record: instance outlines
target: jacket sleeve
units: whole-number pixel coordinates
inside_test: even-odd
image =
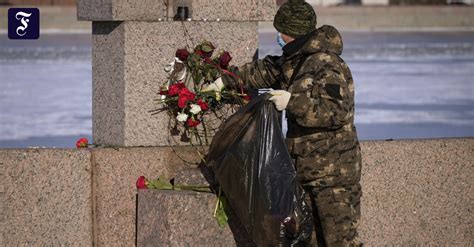
[[[280,72],[279,68],[276,64],[276,62],[279,57],[275,56],[268,56],[263,59],[259,59],[255,61],[245,64],[238,68],[234,67],[229,70],[235,75],[223,74],[222,79],[225,86],[229,88],[238,89],[242,84],[245,88],[249,89],[270,88],[276,83],[276,79]]]
[[[319,59],[315,61],[306,61],[303,67],[290,88],[292,94],[287,107],[289,114],[292,115],[298,125],[305,127],[312,127],[326,129],[338,129],[353,119],[354,103],[354,97],[352,79],[349,71],[347,67],[344,63],[331,63],[325,62],[318,64]]]

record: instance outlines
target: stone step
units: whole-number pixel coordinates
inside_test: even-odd
[[[211,171],[207,168],[203,166],[199,167],[201,168],[190,168],[179,171],[177,173],[174,177],[174,184],[176,185],[193,186],[210,186],[210,184],[213,184]]]
[[[216,194],[188,191],[152,190],[139,190],[137,202],[137,246],[254,246],[253,242],[248,236],[244,228],[231,212],[228,212],[229,220],[229,224],[224,227],[220,227],[213,216],[213,213],[216,202]]]

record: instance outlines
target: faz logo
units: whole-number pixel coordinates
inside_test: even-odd
[[[8,11],[8,37],[11,39],[39,39],[39,28],[40,24],[39,9],[37,8],[10,8]]]

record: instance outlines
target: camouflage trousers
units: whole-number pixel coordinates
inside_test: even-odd
[[[306,194],[306,203],[311,206],[313,214],[314,224],[315,225],[309,246],[315,246],[319,247],[326,246],[330,247],[349,246],[361,246],[363,245],[358,236],[357,229],[360,219],[360,199],[362,192],[359,182],[358,184],[322,188],[314,187],[304,187]]]
[[[319,247],[326,246],[332,247],[347,246],[361,246],[357,231],[360,218],[360,200],[362,193],[360,184],[362,161],[360,148],[355,131],[348,131],[341,129],[340,131],[319,133],[306,135],[296,138],[287,138],[286,142],[294,162],[298,180],[305,190],[307,204],[311,206],[315,225],[315,232],[310,245]],[[304,128],[299,128],[294,130],[304,130]]]

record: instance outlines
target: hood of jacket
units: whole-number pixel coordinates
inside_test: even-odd
[[[338,30],[334,26],[324,25],[306,36],[301,37],[295,40],[287,45],[283,48],[284,54],[288,59],[290,56],[297,55],[312,54],[321,52],[328,53],[333,53],[341,56],[343,49],[343,44],[342,37]]]

